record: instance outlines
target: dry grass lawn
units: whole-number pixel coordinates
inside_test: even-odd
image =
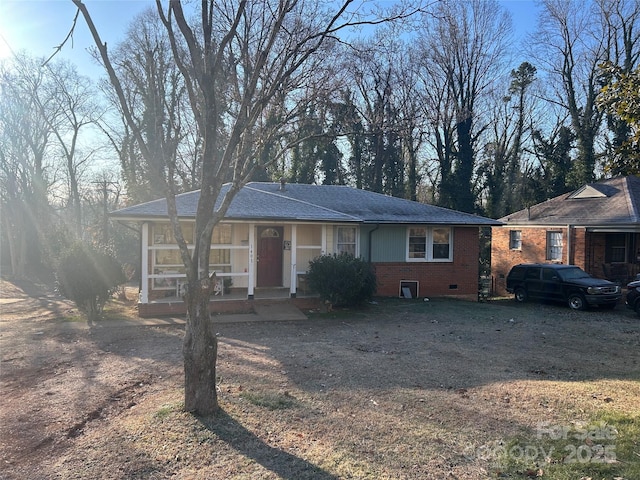
[[[428,302],[387,300],[362,310],[310,315],[309,321],[214,325],[220,340],[218,361],[220,413],[216,418],[197,418],[182,411],[181,326],[131,326],[125,321],[133,312],[127,305],[113,303],[107,322],[88,327],[67,303],[51,295],[3,282],[0,351],[2,355],[0,433],[3,479],[213,479],[473,479],[496,478],[640,478],[640,320],[621,305],[614,311],[574,312],[563,306],[531,304],[517,305],[509,299],[482,304],[441,299]]]

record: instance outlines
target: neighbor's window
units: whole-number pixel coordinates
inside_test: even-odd
[[[355,227],[337,227],[336,232],[336,253],[347,253],[356,256],[357,252],[356,248],[357,242],[357,232]]]
[[[547,234],[547,249],[546,247],[547,255],[547,260],[556,261],[562,261],[562,252],[563,248],[562,239],[562,232],[556,231],[548,231]]]
[[[626,245],[627,245],[625,233],[619,233],[615,234],[607,234],[605,246],[605,261],[608,263],[625,262],[627,257],[626,250],[627,252]]]
[[[452,233],[450,228],[446,227],[409,227],[408,235],[407,261],[452,261]]]
[[[522,246],[522,232],[519,230],[511,230],[510,232],[509,247],[512,250],[521,250]]]

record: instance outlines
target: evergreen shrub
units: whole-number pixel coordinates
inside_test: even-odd
[[[120,285],[127,281],[121,265],[113,256],[107,252],[86,244],[77,243],[70,247],[61,254],[56,270],[56,279],[58,291],[64,296],[74,302],[80,311],[86,314],[90,321],[95,321],[100,315],[105,304]]]
[[[369,262],[346,253],[326,255],[318,257],[310,262],[307,274],[307,279],[310,289],[318,293],[322,299],[334,306],[351,306],[360,304],[372,298],[376,291],[376,280],[374,268]]]

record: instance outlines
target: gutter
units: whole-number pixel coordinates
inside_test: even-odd
[[[368,243],[369,241],[368,248],[368,262],[371,263],[372,259],[372,236],[374,232],[380,228],[380,224],[378,223],[375,228],[369,231],[368,234]]]

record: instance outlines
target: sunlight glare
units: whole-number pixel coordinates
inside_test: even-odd
[[[10,57],[12,54],[12,50],[5,36],[1,30],[0,32],[0,60],[3,59]]]

